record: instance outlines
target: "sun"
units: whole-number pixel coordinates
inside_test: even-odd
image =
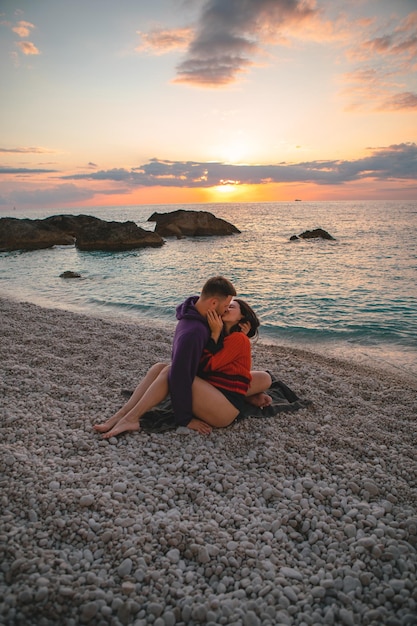
[[[236,183],[229,182],[217,186],[214,188],[216,193],[218,193],[228,195],[236,191],[237,185]]]

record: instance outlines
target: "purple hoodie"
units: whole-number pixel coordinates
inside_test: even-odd
[[[194,308],[199,296],[191,296],[176,308],[176,315],[178,322],[173,340],[172,355],[172,362],[169,377],[169,386],[175,421],[178,425],[186,426],[192,418],[192,384],[197,372],[200,359],[204,348],[210,336],[210,332],[207,320]]]

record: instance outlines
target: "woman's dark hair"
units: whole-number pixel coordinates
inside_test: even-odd
[[[258,329],[260,325],[260,322],[257,316],[249,305],[244,301],[234,297],[234,301],[238,303],[239,305],[242,316],[243,316],[241,320],[230,329],[230,333],[238,331],[241,331],[240,324],[245,322],[249,322],[251,327],[247,335],[249,338],[258,337]]]

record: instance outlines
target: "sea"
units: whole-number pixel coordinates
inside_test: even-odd
[[[155,212],[164,213],[179,209],[207,211],[234,224],[242,232],[226,237],[204,237],[168,238],[162,247],[118,252],[79,251],[73,246],[58,246],[48,250],[1,252],[0,257],[0,293],[7,297],[96,316],[174,328],[176,305],[190,295],[199,293],[206,279],[221,273],[233,282],[240,297],[248,301],[260,318],[260,342],[301,348],[342,359],[376,365],[417,379],[417,201],[295,201],[267,203],[222,203],[190,205],[148,205],[73,209],[25,210],[14,209],[1,213],[0,217],[39,218],[61,214],[89,214],[106,220],[133,221],[146,230],[154,230],[156,224],[147,220]],[[334,237],[334,241],[320,239],[290,241],[290,237],[315,228],[323,228]],[[59,274],[68,270],[80,273],[82,279],[62,279]]]

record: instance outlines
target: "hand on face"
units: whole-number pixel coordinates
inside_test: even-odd
[[[220,315],[214,310],[209,310],[207,313],[207,321],[209,325],[210,329],[213,334],[220,334],[222,330],[223,326],[223,321]]]

